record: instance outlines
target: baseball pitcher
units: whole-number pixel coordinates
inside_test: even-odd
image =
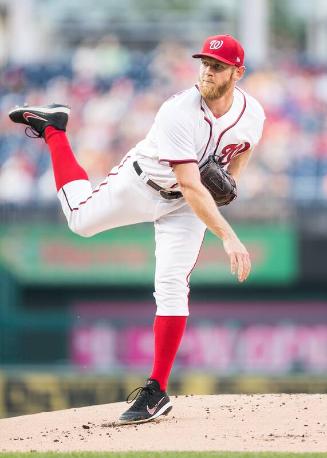
[[[169,413],[173,406],[166,391],[172,366],[184,332],[189,311],[188,303],[190,275],[196,263],[206,228],[212,231],[221,241],[230,261],[231,272],[242,282],[248,277],[251,267],[249,253],[219,210],[219,206],[228,204],[236,197],[238,180],[261,136],[265,117],[261,104],[237,86],[245,71],[243,49],[240,43],[230,35],[216,35],[206,39],[200,52],[192,56],[200,60],[199,82],[192,87],[173,96],[162,104],[146,137],[133,148],[96,189],[92,189],[86,172],[76,161],[65,132],[71,109],[67,105],[31,106],[15,107],[9,114],[12,121],[26,125],[47,143],[51,157],[58,196],[70,229],[85,238],[113,228],[143,222],[153,222],[155,227],[156,255],[155,288],[156,315],[154,321],[154,358],[152,371],[144,386],[136,389],[132,406],[121,415],[119,422],[123,424],[146,422]]]

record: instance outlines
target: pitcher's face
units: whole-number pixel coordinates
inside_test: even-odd
[[[208,100],[215,100],[220,98],[226,94],[239,78],[235,78],[236,67],[209,57],[205,57],[201,59],[201,63],[199,77],[199,87],[202,97]]]

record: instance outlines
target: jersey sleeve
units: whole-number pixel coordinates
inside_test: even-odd
[[[261,121],[260,126],[259,124],[258,140],[257,142],[258,144],[261,139],[263,134],[263,130],[265,121],[266,118],[264,117]]]
[[[256,112],[256,118],[255,116],[256,124],[255,122],[256,127],[254,139],[253,143],[253,147],[255,147],[260,141],[262,137],[265,120],[266,118],[264,110],[262,106],[257,101]]]
[[[194,142],[194,132],[192,120],[189,113],[183,111],[171,103],[167,102],[162,106],[158,112],[155,120],[156,126],[157,145],[159,162],[172,164],[177,163],[198,162]]]

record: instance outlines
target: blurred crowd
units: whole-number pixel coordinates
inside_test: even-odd
[[[0,203],[22,204],[39,203],[49,203],[56,200],[56,192],[48,155],[43,140],[31,140],[24,135],[21,127],[10,122],[6,112],[17,104],[46,104],[54,102],[66,103],[73,108],[69,126],[69,138],[80,162],[86,169],[95,186],[125,154],[132,147],[145,136],[161,103],[172,94],[192,86],[197,81],[198,61],[191,58],[192,50],[173,41],[162,42],[150,52],[129,49],[121,44],[115,36],[108,36],[95,43],[82,43],[74,52],[70,59],[59,62],[47,62],[20,67],[10,65],[2,69],[0,80],[0,103],[2,116],[0,122]],[[257,148],[240,185],[240,199],[265,199],[306,205],[327,200],[327,69],[301,64],[294,60],[253,71],[250,67],[240,85],[263,104],[267,118],[262,141]]]

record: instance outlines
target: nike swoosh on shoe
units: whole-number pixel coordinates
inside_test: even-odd
[[[41,117],[35,114],[29,112],[25,112],[24,111],[23,116],[26,121],[28,121],[28,118],[38,119],[43,121],[47,121],[47,119]]]
[[[153,408],[149,408],[147,405],[147,410],[150,415],[152,415],[156,412],[155,411],[160,404],[165,398],[166,397],[162,397],[156,405]]]

